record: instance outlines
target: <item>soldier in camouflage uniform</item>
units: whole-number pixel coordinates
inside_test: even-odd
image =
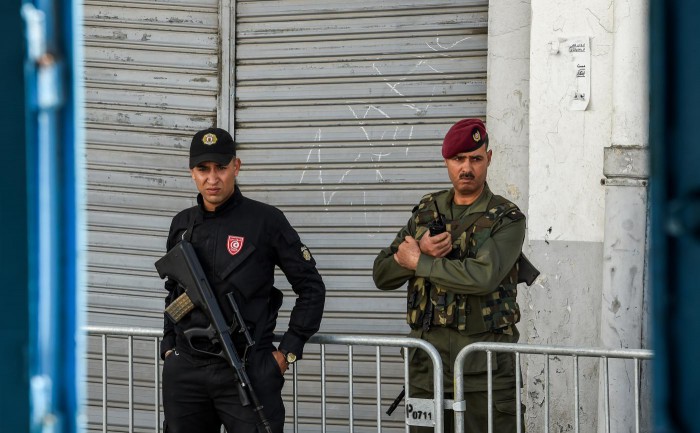
[[[461,349],[474,342],[518,342],[519,334],[515,324],[519,321],[520,313],[516,300],[516,286],[518,282],[518,263],[525,235],[526,224],[524,215],[513,203],[491,192],[486,182],[487,171],[492,156],[484,123],[477,119],[463,119],[451,127],[443,140],[442,153],[453,188],[426,195],[415,208],[406,226],[400,230],[391,245],[380,252],[374,262],[373,275],[376,286],[383,290],[397,289],[408,281],[407,322],[411,326],[410,337],[423,339],[435,346],[443,359],[445,398],[453,398],[453,369],[456,356]],[[494,432],[516,432],[515,370],[513,354],[500,353],[493,357]],[[465,432],[487,432],[487,362],[485,353],[476,353],[465,360],[466,419]],[[409,396],[420,398],[433,398],[432,364],[426,353],[412,348],[409,352]],[[454,431],[452,411],[445,413],[445,432]],[[427,428],[412,427],[412,432],[433,431]]]

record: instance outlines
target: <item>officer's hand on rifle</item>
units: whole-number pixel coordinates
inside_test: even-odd
[[[422,236],[419,242],[420,250],[423,253],[438,258],[444,257],[452,251],[452,240],[450,232],[445,232],[432,236],[426,232],[424,236]]]

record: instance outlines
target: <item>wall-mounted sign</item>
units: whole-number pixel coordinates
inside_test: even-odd
[[[563,41],[560,46],[565,47],[564,56],[568,54],[569,58],[571,74],[571,83],[567,88],[569,103],[569,109],[573,111],[585,111],[590,101],[590,77],[591,73],[590,54],[590,41],[588,36],[581,36],[579,37],[570,37]]]

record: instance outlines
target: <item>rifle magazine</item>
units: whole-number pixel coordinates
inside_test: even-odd
[[[183,293],[168,306],[165,311],[173,322],[177,323],[194,308],[194,305],[189,297],[187,293]]]

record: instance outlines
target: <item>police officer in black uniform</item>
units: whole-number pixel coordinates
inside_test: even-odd
[[[233,314],[225,295],[232,292],[255,343],[250,349],[245,350],[245,338],[234,336],[234,342],[240,355],[246,359],[246,370],[274,433],[282,432],[285,412],[281,395],[285,372],[290,364],[302,358],[304,343],[319,329],[325,300],[325,287],[311,254],[280,210],[272,206],[244,197],[235,182],[241,162],[235,155],[235,143],[230,134],[223,129],[211,128],[196,133],[191,142],[189,165],[192,177],[199,192],[196,206],[182,211],[173,218],[167,242],[168,251],[184,237],[192,243],[203,269],[225,315],[230,320]],[[219,433],[222,423],[229,433],[256,433],[259,421],[251,406],[242,406],[235,384],[234,371],[224,359],[199,352],[218,352],[217,346],[206,338],[188,342],[183,331],[192,328],[207,328],[208,320],[201,310],[195,309],[177,323],[165,318],[161,355],[164,360],[163,375],[163,397],[166,431],[170,433]],[[289,327],[276,349],[272,343],[278,310],[282,303],[282,293],[273,286],[275,265],[283,271],[297,297],[289,322]],[[166,307],[185,291],[172,280],[166,280]]]

